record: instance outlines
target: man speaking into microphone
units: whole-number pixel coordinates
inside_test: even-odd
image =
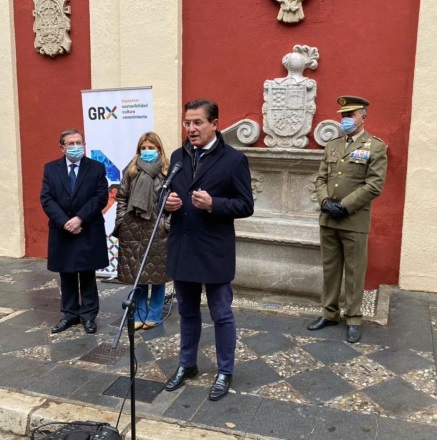
[[[180,346],[179,365],[175,373],[166,383],[166,391],[173,391],[181,387],[187,379],[198,375],[197,356],[202,324],[200,305],[202,288],[204,283],[211,317],[214,323],[215,331],[216,357],[218,365],[216,378],[209,392],[209,399],[215,401],[227,394],[231,385],[234,368],[236,340],[236,325],[231,307],[233,299],[231,283],[235,276],[236,254],[234,219],[248,217],[253,214],[253,200],[247,156],[225,143],[218,129],[218,106],[214,101],[198,99],[185,104],[185,118],[183,122],[188,137],[183,145],[172,154],[170,169],[179,164],[183,170],[175,173],[171,185],[171,190],[164,208],[172,213],[170,231],[168,239],[168,256],[167,260],[168,274],[173,278],[179,310],[181,341]]]

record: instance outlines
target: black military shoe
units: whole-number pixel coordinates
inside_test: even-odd
[[[166,383],[165,388],[168,391],[173,391],[181,387],[184,383],[186,379],[194,377],[198,374],[198,369],[196,364],[195,366],[187,368],[179,366],[175,373]]]
[[[361,337],[361,327],[357,325],[348,325],[347,328],[347,341],[351,343],[355,343],[359,341]]]
[[[319,317],[319,318],[310,324],[308,325],[307,329],[310,330],[319,330],[324,328],[325,327],[329,326],[338,325],[339,323],[340,322],[336,321],[329,320],[323,317]]]

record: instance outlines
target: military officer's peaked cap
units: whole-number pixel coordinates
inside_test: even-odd
[[[369,101],[363,98],[354,96],[340,96],[337,100],[338,104],[342,107],[336,112],[340,113],[345,112],[350,112],[359,109],[365,108],[369,105]]]

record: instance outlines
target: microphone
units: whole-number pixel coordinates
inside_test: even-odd
[[[182,170],[183,166],[182,162],[180,161],[174,165],[174,166],[171,172],[168,177],[165,181],[164,186],[163,184],[163,189],[168,189],[170,186],[175,176]]]

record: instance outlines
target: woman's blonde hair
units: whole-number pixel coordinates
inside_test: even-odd
[[[130,177],[133,178],[138,174],[137,161],[140,156],[141,152],[141,145],[146,141],[150,142],[157,148],[158,154],[161,159],[162,164],[161,167],[161,172],[166,176],[168,169],[169,165],[169,161],[166,156],[164,148],[162,142],[160,138],[156,133],[152,132],[146,132],[140,136],[137,146],[136,153],[128,166],[128,172]]]

